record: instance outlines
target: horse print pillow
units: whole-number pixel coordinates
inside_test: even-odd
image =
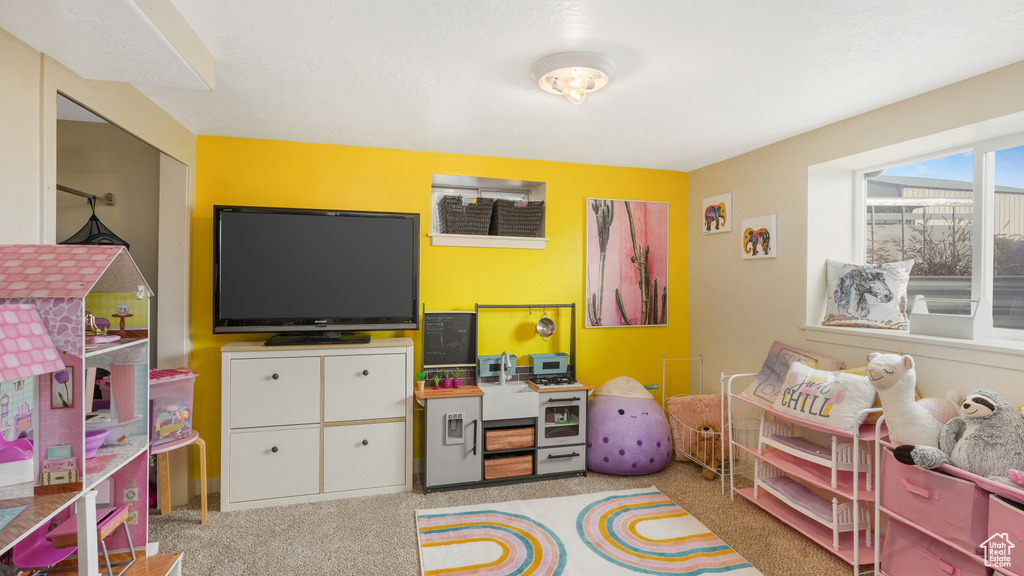
[[[823,325],[892,329],[907,329],[909,324],[907,313],[907,286],[913,261],[868,265],[857,265],[831,260],[826,260],[826,307]]]

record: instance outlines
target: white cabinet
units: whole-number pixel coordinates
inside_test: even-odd
[[[230,360],[231,379],[223,382],[232,388],[230,411],[230,428],[236,429],[267,426],[320,423],[320,357],[275,357],[271,358],[239,358]]]
[[[323,488],[325,492],[332,492],[390,486],[401,486],[405,484],[406,472],[411,463],[406,461],[404,447],[407,423],[403,422],[383,422],[377,423],[333,426],[324,429],[323,441],[325,454]]]
[[[233,501],[246,502],[281,497],[318,494],[320,490],[319,471],[319,458],[320,428],[318,426],[296,429],[276,429],[252,431],[240,431],[231,434],[229,451],[231,472],[229,492]]]
[[[407,392],[411,376],[406,371],[406,354],[363,354],[356,356],[324,357],[324,421],[347,421],[371,418],[387,418],[404,417],[408,398]]]
[[[374,339],[368,344],[350,344],[331,346],[264,346],[262,342],[238,342],[222,346],[222,434],[221,511],[225,511],[382,493],[412,490],[412,341],[407,338]]]

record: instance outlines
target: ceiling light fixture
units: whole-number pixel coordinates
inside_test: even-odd
[[[542,89],[550,93],[563,95],[574,104],[581,104],[589,93],[604,87],[614,75],[616,67],[612,60],[599,54],[583,52],[570,52],[549,56],[535,63],[531,69],[531,77],[537,81]]]

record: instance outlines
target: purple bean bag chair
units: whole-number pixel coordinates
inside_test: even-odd
[[[588,467],[591,471],[619,475],[639,475],[657,472],[666,467],[672,455],[671,431],[665,414],[651,393],[641,384],[632,378],[618,377],[607,382],[594,391],[589,403],[587,457]]]

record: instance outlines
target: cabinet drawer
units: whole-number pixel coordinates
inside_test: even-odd
[[[320,427],[298,429],[234,432],[230,434],[230,467],[229,486],[231,502],[236,502],[314,494],[319,493]]]
[[[534,447],[535,433],[535,429],[532,427],[513,428],[507,429],[489,429],[485,430],[485,450],[494,451],[529,448]]]
[[[578,445],[555,448],[545,448],[537,450],[537,474],[547,474],[580,471],[586,470],[586,455],[584,446]]]
[[[1006,556],[999,556],[1008,560],[1008,565],[999,566],[1017,574],[1024,573],[1024,505],[1010,502],[991,494],[989,502],[989,512],[988,529],[989,539],[986,543],[990,546],[986,550],[994,561],[997,553],[1007,551]],[[997,564],[993,561],[991,565]]]
[[[412,375],[406,373],[406,358],[404,354],[365,354],[361,355],[324,357],[324,422],[405,417]]]
[[[331,492],[376,487],[403,485],[406,481],[406,422],[385,422],[381,423],[325,427],[324,432],[324,492]]]
[[[316,357],[293,358],[231,359],[230,371],[230,428],[237,428],[316,423],[320,422],[320,359]]]
[[[991,572],[980,561],[900,522],[894,520],[889,522],[888,529],[881,553],[881,570],[889,576],[987,576]]]
[[[886,450],[882,461],[880,502],[883,507],[970,552],[980,552],[979,546],[987,537],[988,493],[972,482],[947,475],[898,462],[890,451]]]

